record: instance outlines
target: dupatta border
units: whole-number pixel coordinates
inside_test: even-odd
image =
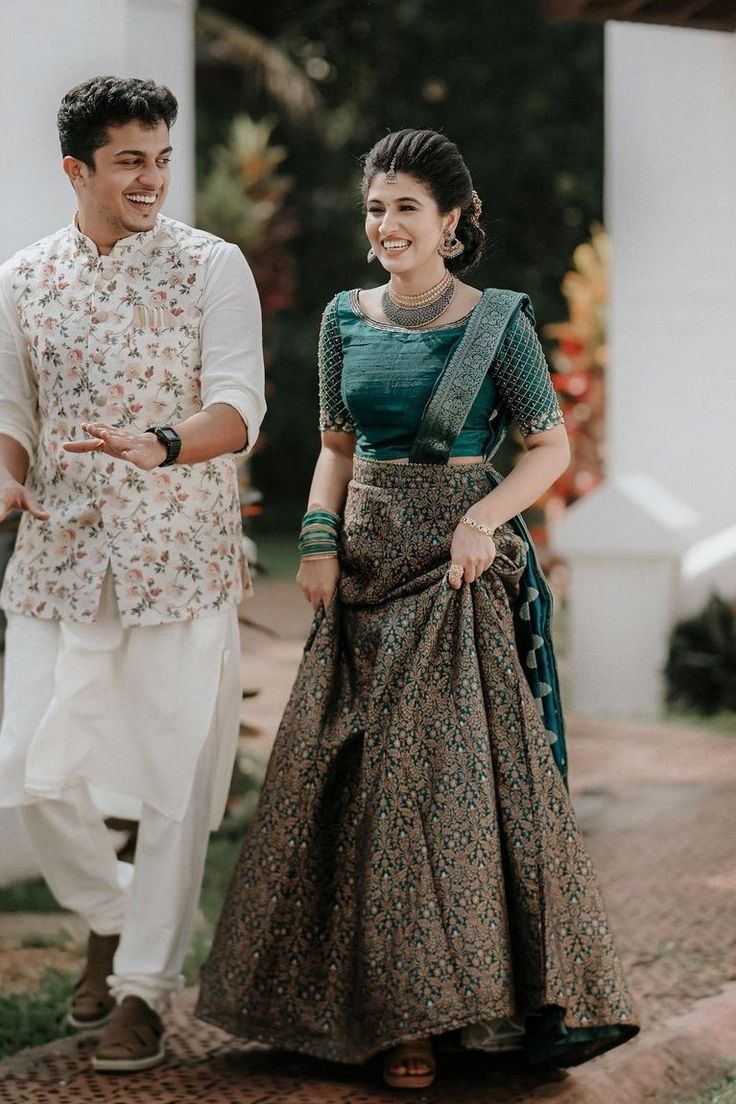
[[[483,291],[481,299],[471,314],[464,335],[439,376],[423,412],[421,421],[409,457],[409,463],[447,463],[452,449],[500,345],[509,323],[518,308],[529,301],[525,293],[490,288]]]

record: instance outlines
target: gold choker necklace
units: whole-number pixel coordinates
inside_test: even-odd
[[[385,316],[394,324],[408,328],[416,328],[427,325],[436,320],[449,306],[455,293],[456,283],[449,270],[436,285],[417,295],[403,295],[393,290],[390,283],[386,285],[382,298],[382,306]]]

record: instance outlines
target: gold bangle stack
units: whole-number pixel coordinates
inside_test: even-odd
[[[461,520],[462,523],[476,530],[493,539],[495,531],[493,528],[477,521],[469,515],[464,515]]]

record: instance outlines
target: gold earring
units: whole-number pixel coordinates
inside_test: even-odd
[[[443,259],[451,259],[460,255],[464,250],[465,246],[453,233],[447,232],[444,237],[442,244],[438,247],[437,252]]]

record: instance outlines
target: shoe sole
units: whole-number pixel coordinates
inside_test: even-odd
[[[93,1069],[99,1072],[133,1072],[146,1070],[161,1064],[165,1058],[165,1045],[162,1037],[159,1050],[155,1055],[150,1055],[144,1058],[136,1059],[111,1059],[92,1057],[91,1062]]]
[[[384,1074],[384,1083],[389,1087],[399,1089],[423,1089],[431,1087],[435,1080],[436,1074],[396,1076],[389,1074]]]
[[[104,1017],[93,1021],[77,1019],[72,1012],[67,1012],[66,1021],[67,1025],[78,1030],[97,1030],[107,1024],[110,1020],[115,1010],[115,1005]]]

